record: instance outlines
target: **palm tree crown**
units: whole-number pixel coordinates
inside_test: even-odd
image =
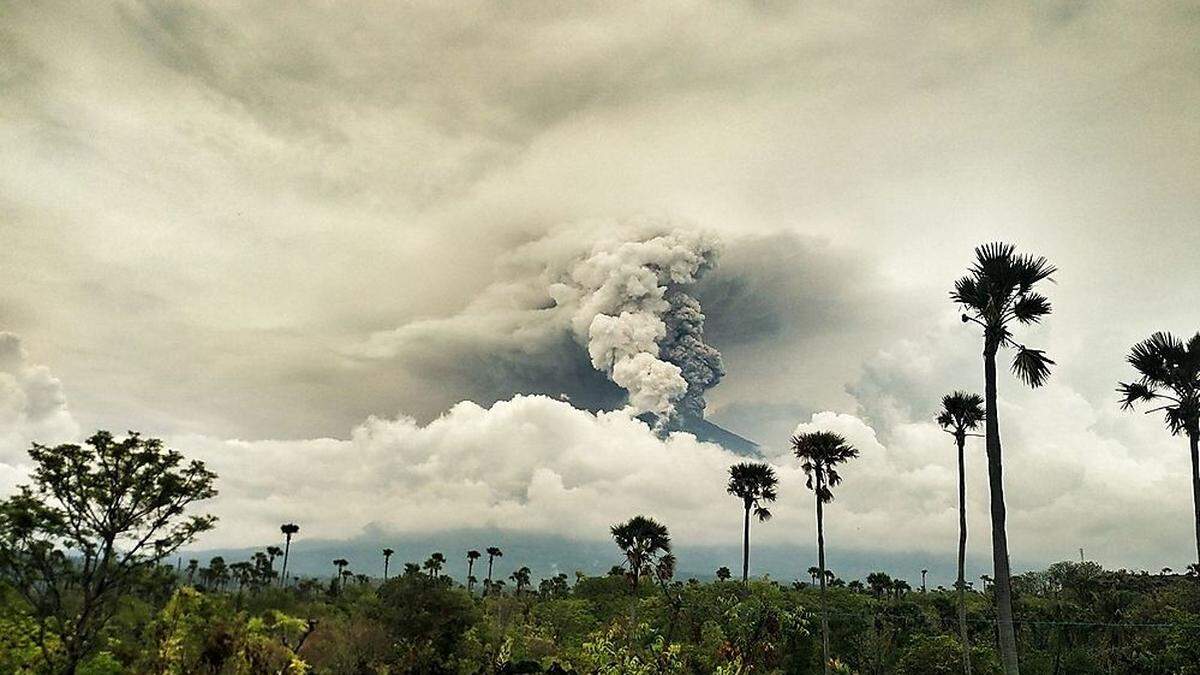
[[[967,275],[955,282],[950,298],[963,309],[962,321],[978,323],[985,330],[985,352],[993,354],[1003,345],[1017,349],[1011,365],[1013,372],[1029,386],[1036,387],[1044,384],[1054,363],[1042,351],[1028,348],[1014,341],[1009,325],[1014,320],[1022,324],[1035,324],[1051,312],[1050,302],[1045,296],[1032,290],[1036,284],[1051,277],[1058,270],[1043,257],[1016,253],[1013,245],[996,242],[975,248],[976,259]]]
[[[761,522],[771,518],[771,513],[766,505],[774,502],[777,497],[776,489],[778,480],[772,467],[764,463],[740,463],[730,467],[730,478],[727,487],[728,493],[742,499],[747,509],[753,508],[755,514]]]
[[[942,397],[942,407],[937,416],[936,421],[943,429],[957,437],[961,435],[965,436],[967,432],[976,430],[985,418],[984,399],[977,394],[960,391],[956,391]]]
[[[841,478],[836,469],[837,466],[859,455],[859,451],[838,434],[826,431],[816,431],[796,435],[791,440],[793,452],[800,459],[807,478],[806,486],[817,492],[817,497],[824,503],[830,503],[834,498],[831,488],[841,482]]]
[[[624,523],[611,526],[611,533],[615,542],[625,555],[633,579],[636,583],[643,572],[662,557],[670,555],[671,541],[667,527],[650,518],[639,515]]]
[[[1162,404],[1146,412],[1163,411],[1167,427],[1174,434],[1184,433],[1200,424],[1200,332],[1185,342],[1167,332],[1157,332],[1132,348],[1127,360],[1139,374],[1139,379],[1129,383],[1120,383],[1118,388],[1123,409],[1132,409],[1135,404],[1141,402]]]

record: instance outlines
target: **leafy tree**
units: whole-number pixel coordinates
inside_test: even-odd
[[[818,561],[822,617],[822,637],[823,667],[826,674],[830,672],[829,634],[826,597],[825,554],[823,524],[823,506],[834,499],[832,488],[841,482],[838,466],[858,456],[859,452],[840,435],[825,431],[816,431],[795,435],[791,441],[794,454],[801,462],[807,478],[806,486],[813,491],[816,497],[816,510],[818,541]]]
[[[1198,564],[1200,564],[1200,332],[1185,342],[1167,332],[1158,332],[1132,348],[1127,360],[1139,374],[1139,380],[1119,384],[1123,409],[1132,409],[1136,403],[1143,402],[1160,404],[1146,412],[1163,411],[1167,427],[1173,435],[1186,434],[1190,448],[1195,532]]]
[[[730,569],[726,566],[720,566],[716,571],[716,578],[721,581],[726,581],[731,577],[731,573]]]
[[[184,515],[193,503],[213,497],[215,475],[200,461],[185,462],[182,453],[132,432],[122,441],[101,430],[79,445],[69,444],[50,447],[34,443],[29,453],[34,463],[31,485],[20,486],[18,493],[0,503],[0,576],[14,587],[29,604],[39,627],[38,643],[48,661],[60,672],[73,673],[96,645],[97,636],[115,613],[119,600],[142,575],[203,532],[213,528],[214,516]],[[59,649],[51,649],[51,639],[59,643]]]
[[[299,526],[293,523],[285,523],[280,526],[281,533],[285,535],[285,544],[283,556],[283,562],[281,576],[281,585],[286,583],[287,568],[290,550],[290,543],[293,536],[299,532]]]
[[[956,281],[950,298],[963,309],[962,320],[983,327],[985,386],[985,429],[990,497],[996,608],[1001,659],[1007,675],[1015,675],[1019,672],[1012,606],[1011,579],[1006,528],[1006,512],[1003,490],[1002,453],[997,411],[997,386],[996,357],[1000,347],[1011,347],[1016,351],[1011,366],[1014,373],[1030,387],[1039,387],[1048,379],[1052,362],[1043,351],[1029,348],[1016,342],[1010,329],[1013,322],[1024,324],[1038,323],[1051,312],[1051,304],[1045,296],[1034,291],[1036,285],[1049,278],[1057,270],[1043,257],[1017,253],[1011,244],[991,243],[975,248],[976,259],[968,274]]]
[[[744,512],[742,584],[747,583],[750,540],[750,515],[752,510],[761,523],[771,518],[771,513],[767,506],[775,501],[777,495],[776,491],[778,480],[772,467],[765,463],[752,463],[744,462],[730,466],[730,478],[727,487],[728,492],[742,500]]]
[[[972,433],[985,418],[984,401],[978,394],[956,391],[942,397],[942,408],[935,419],[943,430],[952,435],[956,443],[958,467],[959,530],[956,586],[958,598],[958,617],[961,640],[963,644],[964,671],[967,675],[971,674],[969,636],[966,618],[965,591],[965,558],[967,538],[965,459],[965,444],[967,436],[978,436]]]

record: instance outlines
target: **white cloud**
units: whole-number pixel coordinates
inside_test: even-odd
[[[0,332],[0,494],[5,494],[25,478],[28,461],[26,452],[32,442],[54,444],[76,440],[79,434],[79,427],[69,411],[61,383],[53,376],[48,368],[31,362],[18,337],[12,333]]]

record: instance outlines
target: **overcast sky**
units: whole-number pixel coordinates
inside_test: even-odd
[[[1060,363],[1048,387],[1034,392],[1001,378],[1013,555],[1030,560],[1070,558],[1080,545],[1110,565],[1182,566],[1192,554],[1187,449],[1155,419],[1119,411],[1113,391],[1129,346],[1155,330],[1200,331],[1200,13],[1191,2],[811,3],[488,3],[448,10],[443,3],[39,3],[0,1],[0,332],[0,490],[19,482],[29,440],[69,440],[98,427],[154,433],[226,470],[214,543],[247,543],[300,512],[313,533],[353,537],[369,525],[408,531],[488,524],[603,538],[604,524],[636,509],[657,513],[685,537],[725,536],[740,524],[722,493],[727,454],[682,438],[663,443],[634,422],[520,394],[566,394],[595,408],[619,395],[561,324],[528,324],[548,274],[646,222],[720,243],[717,264],[694,288],[728,375],[708,396],[709,419],[757,441],[786,473],[781,517],[761,534],[781,542],[812,535],[803,482],[782,452],[798,423],[841,429],[865,449],[831,515],[833,535],[854,549],[949,550],[955,536],[953,450],[930,421],[941,392],[982,386],[978,336],[957,321],[946,294],[978,243],[1000,238],[1057,263],[1053,316],[1023,337]],[[970,483],[977,532],[986,531],[983,463]],[[663,467],[677,467],[680,486],[659,490]]]

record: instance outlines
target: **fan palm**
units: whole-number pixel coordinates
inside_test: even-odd
[[[828,674],[830,670],[829,633],[826,598],[825,553],[823,527],[823,505],[835,499],[831,488],[841,483],[841,477],[837,470],[838,466],[858,456],[859,452],[840,435],[825,431],[815,431],[796,435],[791,440],[793,452],[800,461],[807,478],[806,486],[815,492],[818,541],[818,578],[820,585],[823,662],[824,672]]]
[[[485,594],[492,584],[493,561],[497,557],[502,557],[503,553],[501,549],[497,547],[489,547],[485,550],[488,556],[488,571],[485,584]]]
[[[1127,359],[1140,376],[1135,382],[1119,383],[1123,409],[1132,409],[1135,403],[1143,402],[1160,404],[1146,412],[1163,412],[1167,427],[1173,435],[1187,435],[1190,447],[1197,560],[1200,565],[1200,332],[1185,342],[1167,332],[1158,332],[1133,347]]]
[[[969,636],[966,619],[965,598],[965,556],[967,537],[966,502],[965,497],[965,441],[968,436],[977,435],[972,433],[985,418],[984,400],[976,394],[956,391],[943,397],[941,409],[936,419],[938,424],[955,439],[957,451],[958,471],[959,531],[956,587],[960,636],[963,645],[964,663],[964,673],[971,673],[970,659]]]
[[[743,462],[730,467],[730,478],[727,487],[728,492],[742,500],[744,511],[743,553],[742,580],[744,584],[748,582],[748,567],[750,538],[750,516],[752,510],[761,523],[771,518],[771,511],[766,507],[777,499],[776,491],[778,480],[771,466],[764,463],[747,463]]]
[[[950,296],[963,310],[962,320],[983,327],[985,388],[985,429],[990,498],[996,609],[1001,661],[1007,675],[1019,674],[1011,597],[1011,580],[1006,529],[1006,512],[1003,492],[1002,455],[997,412],[997,389],[996,356],[1001,347],[1009,347],[1015,351],[1010,369],[1030,387],[1039,387],[1048,379],[1053,362],[1042,351],[1029,348],[1016,342],[1010,329],[1013,323],[1035,324],[1051,312],[1050,300],[1033,289],[1041,282],[1050,278],[1057,269],[1043,257],[1017,253],[1011,244],[991,243],[975,248],[976,259],[968,274],[956,281]]]
[[[336,569],[335,580],[335,584],[340,584],[341,579],[344,577],[346,571],[345,569],[349,564],[348,559],[340,558],[332,561],[332,562]]]
[[[384,580],[387,581],[388,577],[390,558],[394,553],[394,550],[390,548],[383,548],[382,552],[384,559]]]
[[[283,556],[283,565],[280,578],[281,580],[281,585],[285,583],[286,579],[287,567],[290,548],[290,542],[293,535],[299,532],[299,526],[293,523],[287,523],[280,526],[281,533],[285,535],[285,546]]]
[[[528,586],[531,578],[531,569],[523,566],[511,574],[510,577],[514,582],[515,586],[515,594],[520,595],[524,588]]]
[[[475,582],[475,578],[473,574],[473,566],[477,560],[481,557],[481,553],[476,550],[469,550],[466,555],[468,562],[468,592],[470,593]]]
[[[671,553],[671,541],[667,527],[651,519],[638,515],[623,523],[613,525],[610,531],[615,542],[624,555],[634,589],[636,589],[644,572],[653,568],[660,558]]]

